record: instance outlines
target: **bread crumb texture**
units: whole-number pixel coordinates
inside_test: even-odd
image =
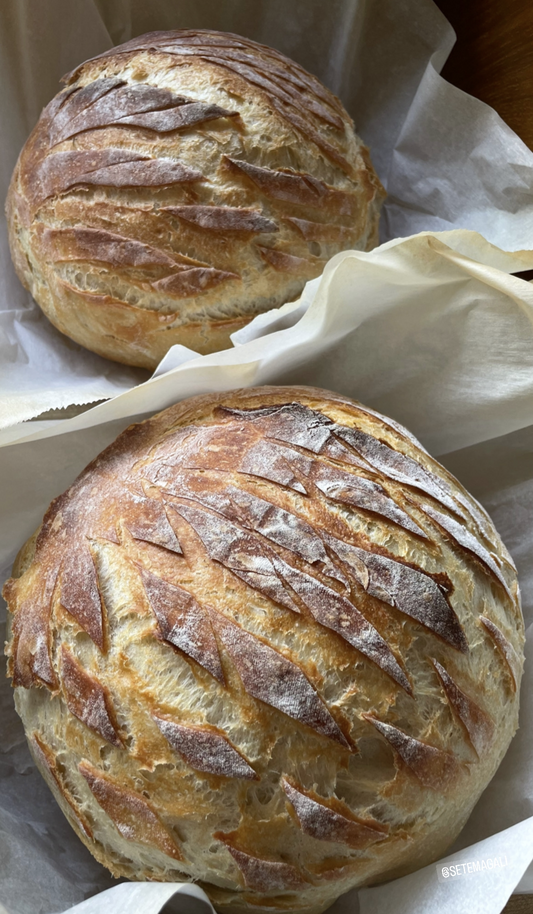
[[[11,181],[7,209],[12,257],[20,279],[55,326],[72,339],[103,356],[132,365],[153,368],[176,342],[204,354],[229,347],[231,334],[259,314],[298,297],[307,281],[319,275],[329,257],[344,249],[369,250],[377,244],[379,211],[384,194],[366,149],[355,134],[352,121],[339,100],[314,77],[279,52],[239,36],[219,32],[182,30],[146,34],[84,63],[65,78],[65,88],[48,104],[22,151]]]
[[[124,431],[49,508],[39,531],[25,549],[5,592],[12,616],[7,649],[16,702],[36,762],[79,838],[116,877],[198,882],[220,912],[285,911],[319,914],[347,889],[403,875],[440,857],[457,835],[500,762],[516,729],[524,638],[516,571],[486,512],[399,424],[351,400],[314,388],[266,387],[192,398]]]

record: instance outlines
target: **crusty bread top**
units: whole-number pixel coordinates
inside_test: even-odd
[[[7,205],[12,253],[18,273],[55,325],[89,348],[135,364],[156,364],[165,345],[188,340],[175,335],[204,322],[206,340],[197,342],[200,351],[212,351],[209,336],[219,324],[246,318],[297,297],[306,280],[318,276],[329,258],[342,249],[373,247],[377,242],[378,213],[384,191],[340,101],[314,77],[280,53],[241,37],[216,32],[187,30],[145,35],[81,65],[66,78],[66,87],[47,106],[21,154],[12,182]],[[142,331],[132,340],[131,325],[139,322]],[[76,300],[82,313],[76,322]]]
[[[48,508],[29,567],[4,590],[13,616],[9,668],[36,759],[75,818],[80,836],[115,873],[157,878],[203,879],[219,906],[242,911],[267,896],[273,907],[319,911],[342,890],[410,865],[419,865],[445,849],[497,766],[516,726],[523,634],[515,569],[487,514],[405,429],[362,405],[319,389],[267,387],[192,398],[126,431]],[[63,759],[63,775],[52,764],[54,755]],[[28,694],[51,696],[44,706]],[[124,861],[129,853],[136,866],[130,871]]]
[[[272,48],[235,34],[206,30],[175,30],[171,31],[154,31],[133,39],[86,62],[63,78],[68,86],[94,70],[95,61],[100,66],[102,59],[134,56],[140,51],[161,52],[184,58],[196,58],[208,64],[215,64],[242,78],[245,82],[262,90],[270,105],[308,140],[316,145],[326,157],[348,174],[353,173],[353,165],[343,154],[339,134],[332,134],[336,138],[332,143],[317,128],[317,121],[343,133],[348,116],[341,102],[316,78],[286,56]],[[157,129],[175,129],[174,119],[180,126],[183,117],[168,109],[166,105],[151,105],[147,110],[165,108],[165,112],[155,117],[140,117],[140,126],[152,125],[158,118],[165,126]],[[201,112],[203,117],[226,116],[237,116],[238,112]],[[113,123],[108,113],[103,124]],[[66,136],[72,135],[72,127],[67,127]],[[135,125],[137,111],[130,122]],[[189,125],[196,121],[197,114],[195,120],[187,119]]]

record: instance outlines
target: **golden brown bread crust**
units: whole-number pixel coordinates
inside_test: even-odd
[[[66,88],[49,103],[22,151],[12,179],[7,202],[10,245],[17,273],[56,328],[96,353],[129,364],[153,368],[176,342],[205,354],[230,346],[230,336],[255,315],[298,297],[306,281],[319,275],[328,259],[342,249],[375,247],[383,189],[342,105],[320,82],[280,53],[241,37],[217,32],[186,30],[147,34],[81,65],[66,78]]]
[[[347,889],[404,874],[439,857],[454,838],[497,767],[516,728],[524,636],[515,569],[486,513],[401,425],[343,397],[311,388],[266,387],[191,398],[124,432],[48,510],[36,540],[23,551],[5,593],[13,618],[7,651],[16,700],[36,761],[81,840],[116,876],[200,882],[220,911],[284,910],[318,914]]]

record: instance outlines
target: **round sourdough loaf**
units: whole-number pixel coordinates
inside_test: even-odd
[[[515,567],[485,511],[399,424],[341,396],[313,388],[267,387],[192,398],[124,431],[49,508],[38,533],[25,547],[5,591],[12,617],[8,654],[16,701],[37,764],[78,836],[113,874],[134,879],[197,881],[222,912],[285,911],[318,914],[349,888],[402,875],[439,857],[457,835],[499,764],[516,729],[524,636]]]
[[[54,325],[69,337],[97,353],[120,362],[153,369],[175,342],[205,354],[230,346],[229,336],[256,315],[298,297],[306,281],[318,276],[328,258],[344,249],[369,249],[377,244],[379,209],[384,192],[343,104],[316,79],[281,53],[239,36],[211,31],[150,32],[85,63],[65,78],[66,86],[46,108],[22,151],[12,179],[7,206],[12,255],[19,277]]]

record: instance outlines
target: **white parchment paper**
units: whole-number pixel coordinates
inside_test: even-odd
[[[58,335],[20,287],[11,269],[5,242],[5,224],[0,225],[0,446],[0,577],[5,578],[18,547],[35,530],[51,498],[63,491],[84,466],[131,421],[196,393],[264,383],[310,383],[349,394],[405,423],[489,509],[519,568],[528,636],[528,652],[519,733],[455,846],[453,860],[505,852],[510,864],[496,875],[441,885],[433,866],[386,886],[349,894],[331,909],[335,914],[360,913],[498,914],[512,890],[533,891],[533,872],[521,878],[533,855],[533,393],[533,286],[507,274],[533,268],[533,155],[490,109],[444,83],[437,74],[453,43],[452,31],[430,0],[328,0],[327,7],[315,0],[237,0],[216,4],[210,0],[49,0],[5,0],[0,6],[0,113],[0,191],[5,191],[18,151],[43,106],[57,91],[57,78],[81,60],[147,29],[185,27],[226,28],[274,45],[300,61],[343,97],[390,193],[383,220],[383,240],[422,231],[417,237],[390,241],[374,252],[337,255],[319,280],[309,283],[300,301],[261,317],[234,337],[234,349],[204,357],[175,346],[150,380],[141,372],[100,359]],[[0,900],[10,914],[52,914],[77,905],[76,914],[201,913],[200,890],[175,886],[116,884],[75,838],[30,760],[7,680],[0,683]],[[50,408],[108,398],[113,398],[73,419],[23,422]],[[487,239],[465,231],[426,232],[460,227],[479,230]]]

